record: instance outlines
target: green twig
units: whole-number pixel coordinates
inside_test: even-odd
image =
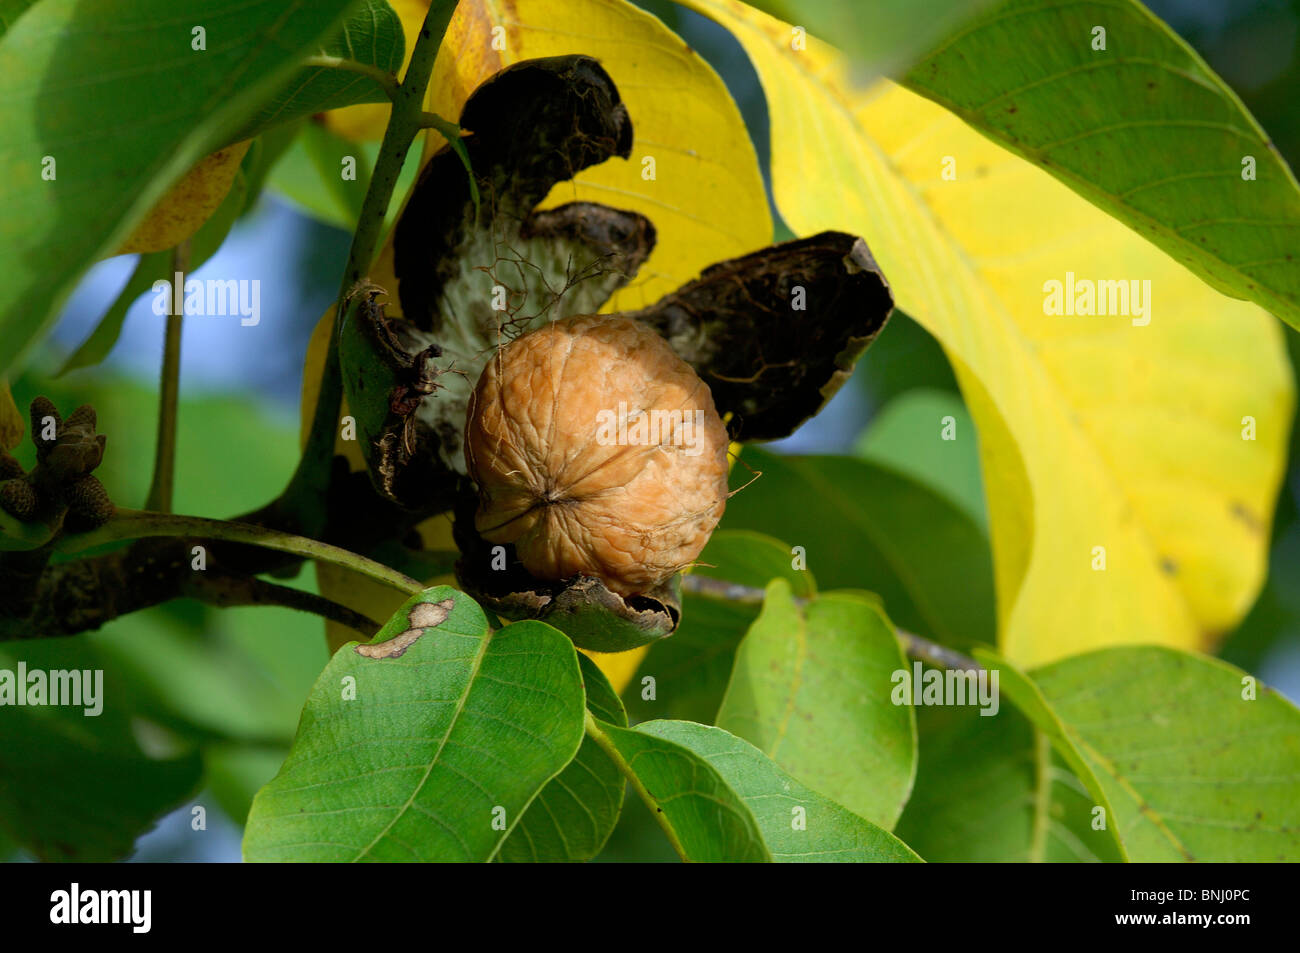
[[[147,509],[165,513],[171,512],[174,492],[174,485],[179,389],[180,360],[182,336],[184,274],[188,271],[189,239],[185,239],[172,250],[172,279],[176,285],[172,290],[172,299],[166,323],[163,361],[160,388],[160,405],[154,470],[145,505]]]
[[[690,859],[675,830],[668,820],[659,804],[647,789],[613,742],[601,729],[589,710],[585,710],[585,732],[610,759],[643,801],[665,834],[671,845],[682,861],[689,863]]]
[[[411,595],[421,592],[425,589],[420,582],[371,559],[319,541],[255,525],[196,517],[135,510],[119,509],[107,523],[92,531],[62,537],[55,546],[59,552],[76,552],[115,541],[153,537],[189,537],[220,540],[280,551],[332,564],[368,577]]]
[[[320,533],[325,523],[324,501],[329,485],[330,461],[333,454],[342,396],[342,385],[338,352],[339,329],[344,315],[344,302],[353,286],[367,275],[378,251],[386,216],[403,164],[421,126],[424,99],[441,42],[456,6],[455,0],[435,0],[431,4],[415,44],[408,67],[393,96],[393,107],[358,219],[349,256],[336,302],[335,316],[311,430],[299,464],[279,503],[283,516],[303,532]]]
[[[303,611],[343,625],[355,631],[368,641],[378,629],[380,625],[364,615],[320,595],[253,577],[228,576],[212,573],[194,573],[195,579],[187,588],[188,593],[208,604],[220,607],[273,605]]]

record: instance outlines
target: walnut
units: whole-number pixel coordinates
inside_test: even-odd
[[[625,596],[648,592],[693,562],[722,516],[727,496],[727,434],[708,387],[653,329],[636,320],[618,316],[578,316],[552,323],[509,342],[487,363],[470,402],[466,431],[467,465],[480,493],[475,525],[482,538],[494,543],[513,543],[522,565],[538,579],[561,580],[581,573],[598,577],[611,590]]]

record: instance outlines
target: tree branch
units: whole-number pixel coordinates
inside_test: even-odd
[[[199,573],[192,568],[192,546],[221,521],[208,521],[196,536],[144,537],[109,552],[51,563],[42,573],[35,564],[19,599],[0,584],[0,640],[66,636],[98,628],[111,620],[176,599],[192,597],[191,586]],[[365,473],[349,473],[344,459],[333,460],[337,472],[330,489],[327,523],[321,540],[353,553],[369,553],[385,542],[403,538],[432,512],[403,510],[376,496]],[[249,577],[266,573],[291,574],[306,557],[288,547],[278,550],[208,537],[208,574]],[[30,553],[0,553],[0,583],[18,583]],[[238,518],[243,524],[278,529],[281,514],[273,504]],[[64,552],[80,551],[97,540],[86,534],[60,536],[58,543]],[[55,543],[42,548],[47,557]]]
[[[331,600],[313,593],[273,583],[254,577],[243,577],[204,573],[196,573],[189,594],[208,604],[220,607],[239,606],[272,605],[304,611],[349,627],[366,639],[372,638],[380,625],[367,617]]]
[[[241,543],[284,552],[333,564],[360,574],[412,595],[424,590],[420,582],[366,557],[323,542],[261,526],[235,522],[134,510],[119,509],[106,524],[90,532],[63,537],[56,544],[56,549],[65,552],[81,550],[119,540],[152,537],[195,537]]]
[[[895,632],[907,656],[939,668],[957,670],[981,671],[982,667],[972,659],[956,651],[905,630],[896,628]],[[763,589],[701,575],[687,574],[682,577],[682,590],[722,601],[761,605],[766,597]],[[807,604],[807,599],[795,596],[795,604],[802,606]]]

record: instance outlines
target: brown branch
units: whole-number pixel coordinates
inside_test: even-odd
[[[65,636],[95,629],[114,619],[176,599],[192,596],[196,578],[206,573],[224,577],[251,577],[265,573],[292,573],[305,560],[302,555],[200,537],[158,537],[140,539],[114,551],[50,565],[25,593],[0,594],[0,641]],[[327,509],[329,520],[320,540],[364,556],[384,541],[404,536],[431,513],[402,510],[377,497],[364,473],[348,473],[345,460],[335,460]],[[257,511],[238,517],[240,522],[287,531],[296,529],[294,515],[280,511],[278,500]],[[9,577],[11,567],[27,556],[21,553],[0,553],[0,578]],[[207,552],[207,570],[193,570],[191,547],[202,544]]]
[[[306,612],[346,626],[368,640],[380,628],[379,624],[364,615],[317,594],[273,583],[254,577],[242,577],[202,573],[196,575],[190,585],[188,594],[205,603],[218,607],[272,605]]]
[[[907,656],[939,668],[955,670],[981,671],[982,667],[972,659],[954,650],[903,629],[895,628],[896,634]],[[763,603],[766,594],[763,589],[700,575],[688,574],[682,577],[682,590],[718,600],[758,605]],[[808,599],[796,596],[793,601],[800,606],[807,605]]]

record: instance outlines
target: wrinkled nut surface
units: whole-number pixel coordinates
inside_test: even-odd
[[[470,402],[466,431],[467,465],[481,492],[475,525],[482,538],[495,543],[513,543],[524,567],[538,579],[559,580],[581,573],[599,577],[609,589],[626,596],[648,592],[696,559],[722,515],[727,495],[727,434],[707,386],[656,332],[636,320],[621,317],[579,316],[552,323],[510,342],[487,364]]]

